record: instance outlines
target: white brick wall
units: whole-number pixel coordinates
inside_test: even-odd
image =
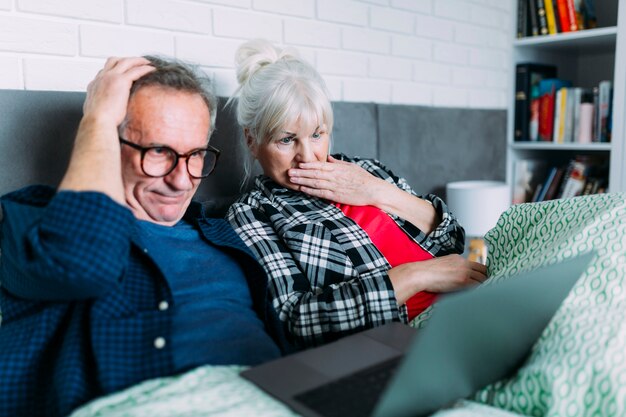
[[[317,54],[317,68],[320,73],[359,77],[367,77],[368,62],[368,58],[367,54],[361,54],[343,51],[319,51]]]
[[[432,89],[428,84],[406,83],[394,83],[392,86],[392,102],[398,104],[408,104],[429,105],[433,104],[432,97]]]
[[[126,56],[161,53],[162,54],[173,55],[174,51],[174,37],[171,33],[161,31],[155,32],[148,30],[134,28],[127,26],[113,26],[91,25],[81,25],[79,35],[81,40],[80,55],[91,57]]]
[[[369,6],[352,0],[339,1],[333,0],[317,0],[317,19],[340,23],[344,23],[361,26],[367,26],[368,20],[368,14]]]
[[[78,51],[78,44],[79,38],[77,34],[78,25],[75,23],[70,23],[54,21],[47,21],[38,17],[34,18],[29,18],[5,15],[0,14],[0,51],[7,51],[21,53],[33,53],[57,55],[76,55]]]
[[[0,88],[5,89],[17,89],[21,88],[21,82],[20,77],[21,73],[20,62],[17,57],[0,57]]]
[[[360,51],[371,53],[389,54],[391,43],[391,34],[384,31],[379,31],[372,29],[350,28],[344,28],[342,32],[342,45],[344,49]]]
[[[0,88],[82,91],[109,55],[166,54],[197,63],[214,79],[219,95],[230,95],[237,87],[233,65],[234,51],[244,40],[261,36],[282,45],[293,45],[322,73],[335,100],[482,108],[506,108],[506,89],[509,82],[512,27],[515,0],[0,0]]]
[[[124,16],[124,4],[123,0],[64,0],[60,1],[56,0],[16,0],[18,10],[24,12],[31,14],[41,14],[77,18],[83,20],[92,20],[105,21],[117,23],[122,23]]]
[[[456,25],[453,21],[439,18],[427,15],[422,16],[417,16],[416,23],[416,34],[418,38],[429,38],[447,41],[452,41],[455,33]]]
[[[290,0],[255,0],[253,4],[253,9],[263,11],[284,15],[289,15],[301,17],[311,18],[315,16],[315,0],[300,0],[296,1]]]
[[[126,20],[128,24],[151,27],[158,29],[166,29],[174,31],[193,32],[208,34],[212,33],[211,20],[211,7],[205,5],[185,2],[181,1],[161,0],[150,0],[150,7],[146,7],[146,0],[126,0]]]
[[[32,58],[28,57],[23,59],[24,82],[25,88],[29,90],[43,90],[48,89],[51,84],[61,90],[76,91],[84,91],[96,72],[103,66],[100,62],[88,61],[85,60],[77,62],[70,59],[62,59],[45,57],[43,58]]]
[[[370,26],[373,28],[387,31],[411,34],[414,32],[415,24],[415,18],[414,14],[403,10],[398,10],[385,7],[370,7]]]

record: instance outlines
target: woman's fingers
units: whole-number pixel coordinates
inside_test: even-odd
[[[486,266],[480,263],[475,262],[471,261],[467,261],[469,268],[469,278],[474,281],[480,283],[484,282],[487,278],[487,270]]]
[[[290,177],[291,182],[295,184],[311,188],[320,189],[324,189],[328,190],[333,188],[332,183],[324,179],[316,179],[301,177]]]

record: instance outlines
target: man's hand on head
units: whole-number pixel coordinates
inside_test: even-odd
[[[155,69],[146,58],[134,57],[136,58],[109,58],[88,87],[83,109],[84,114],[79,127],[69,165],[64,177],[59,186],[60,190],[82,191],[87,190],[102,192],[121,204],[125,204],[125,200],[122,175],[120,147],[117,132],[118,127],[123,121],[126,115],[132,83]]]
[[[116,128],[120,125],[125,117],[132,83],[155,69],[146,58],[138,57],[130,57],[124,58],[112,57],[107,59],[103,68],[90,83],[87,88],[87,96],[83,106],[84,120],[89,120],[108,127],[112,126]]]

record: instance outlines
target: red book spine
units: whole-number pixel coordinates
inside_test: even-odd
[[[567,5],[567,10],[568,20],[570,25],[569,27],[571,31],[577,31],[578,27],[575,3],[574,5],[575,0],[568,0],[566,1]]]
[[[555,92],[554,89],[549,93],[545,93],[540,99],[539,104],[539,123],[538,130],[539,140],[544,141],[552,141],[554,121],[554,108]]]
[[[568,0],[557,0],[557,4],[558,14],[559,19],[561,28],[561,32],[567,32],[571,31],[571,23],[569,18],[568,7]]]

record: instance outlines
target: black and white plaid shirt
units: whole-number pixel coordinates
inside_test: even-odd
[[[288,333],[296,346],[307,347],[326,343],[345,335],[393,321],[408,321],[406,306],[398,306],[387,272],[391,267],[363,229],[338,208],[327,201],[284,188],[265,176],[258,176],[255,182],[255,188],[230,207],[227,217],[234,229],[254,253],[269,276],[269,294],[281,320],[286,323]],[[419,197],[431,202],[442,220],[435,230],[426,235],[410,222],[390,214],[391,218],[418,244],[434,256],[463,252],[464,231],[439,197],[431,194]],[[394,184],[405,191],[417,196],[404,179],[397,177],[376,160],[351,159],[337,154],[336,158],[356,163],[372,174]]]

